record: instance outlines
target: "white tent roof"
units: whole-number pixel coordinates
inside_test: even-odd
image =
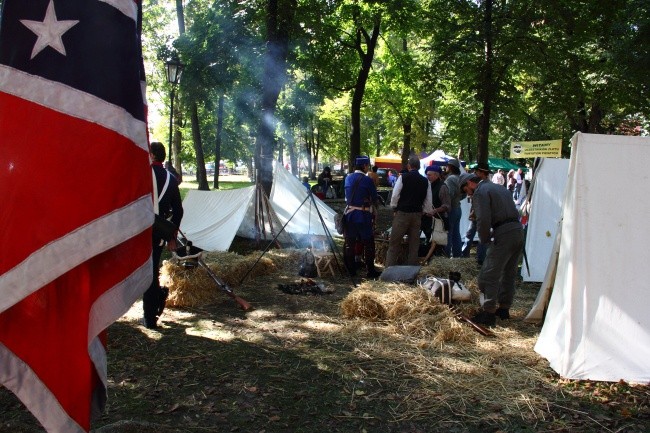
[[[181,230],[194,245],[202,249],[210,251],[226,251],[230,246],[245,216],[249,205],[252,201],[255,191],[255,185],[246,188],[227,190],[204,191],[190,190],[183,201],[184,216],[181,222]]]
[[[246,188],[227,190],[202,191],[194,190],[189,191],[183,202],[184,214],[180,229],[195,246],[208,251],[224,251],[228,250],[236,234],[245,237],[254,239],[258,232],[255,219],[255,185]],[[263,209],[266,237],[270,240],[286,226],[283,233],[325,235],[319,212],[322,216],[331,236],[338,235],[334,226],[335,211],[315,196],[306,200],[308,192],[302,183],[278,163],[274,170],[274,182],[269,200],[271,209]],[[288,235],[284,234],[278,239],[282,242],[288,242]]]
[[[577,133],[572,140],[572,151],[563,210],[558,260],[548,266],[557,266],[553,289],[544,324],[535,347],[536,351],[549,360],[551,367],[562,376],[567,378],[650,383],[650,322],[650,267],[647,263],[647,246],[650,241],[650,231],[645,228],[647,216],[650,212],[650,201],[642,188],[647,177],[647,162],[650,158],[650,138]],[[611,159],[606,156],[616,154],[618,161],[625,161],[625,176],[635,176],[631,183],[611,176]]]
[[[449,159],[453,159],[455,157],[447,155],[443,150],[436,150],[429,155],[424,158],[420,160],[420,167],[419,172],[423,175],[425,175],[425,170],[427,166],[429,166],[432,161],[435,161],[446,164]]]
[[[546,158],[541,160],[535,172],[532,184],[532,190],[531,205],[527,229],[525,250],[528,264],[528,269],[526,263],[522,263],[521,274],[523,281],[531,282],[542,282],[546,273],[561,215],[564,193],[568,175],[569,159],[562,159]]]
[[[322,216],[330,235],[337,235],[334,221],[335,211],[314,195],[308,198],[308,191],[301,182],[280,164],[275,164],[274,171],[274,181],[269,199],[281,223],[286,225],[286,230],[290,233],[325,235],[326,234],[319,216]]]

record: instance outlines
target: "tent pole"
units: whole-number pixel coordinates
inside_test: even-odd
[[[311,200],[317,212],[322,225],[324,231],[334,254],[334,258],[338,269],[340,270],[341,268],[337,255],[342,258],[342,254],[339,250],[324,220],[311,191],[310,190],[307,197],[311,197]],[[352,282],[353,286],[357,286],[355,279],[351,272],[344,266],[342,267],[347,270]]]
[[[279,232],[273,239],[265,248],[259,257],[246,273],[241,279],[239,283],[241,285],[246,278],[268,250],[269,250],[270,246],[275,243],[280,235],[292,219],[304,204],[309,198],[309,196],[307,196],[298,207],[292,215],[283,226]]]

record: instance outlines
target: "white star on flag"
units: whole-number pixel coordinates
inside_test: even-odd
[[[78,20],[67,20],[57,21],[53,0],[50,0],[43,22],[27,20],[21,20],[19,21],[37,35],[38,37],[31,54],[30,60],[34,58],[40,51],[49,46],[65,56],[66,52],[62,39],[62,35],[79,22]]]

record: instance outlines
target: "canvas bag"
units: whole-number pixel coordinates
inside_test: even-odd
[[[443,219],[433,217],[433,231],[431,237],[431,241],[436,243],[437,245],[446,246],[447,244],[447,239],[448,233],[445,229]]]

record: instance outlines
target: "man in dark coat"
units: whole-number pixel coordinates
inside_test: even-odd
[[[183,215],[182,201],[176,177],[166,170],[163,165],[166,155],[164,146],[158,142],[151,142],[150,149],[151,166],[155,176],[158,200],[158,215],[170,220],[175,226],[179,228]],[[162,309],[161,304],[164,300],[164,293],[159,284],[159,271],[161,254],[165,243],[160,234],[154,230],[152,234],[152,244],[153,280],[149,288],[143,295],[144,326],[150,329],[158,328],[157,321]],[[176,251],[176,236],[166,243],[169,251]]]

